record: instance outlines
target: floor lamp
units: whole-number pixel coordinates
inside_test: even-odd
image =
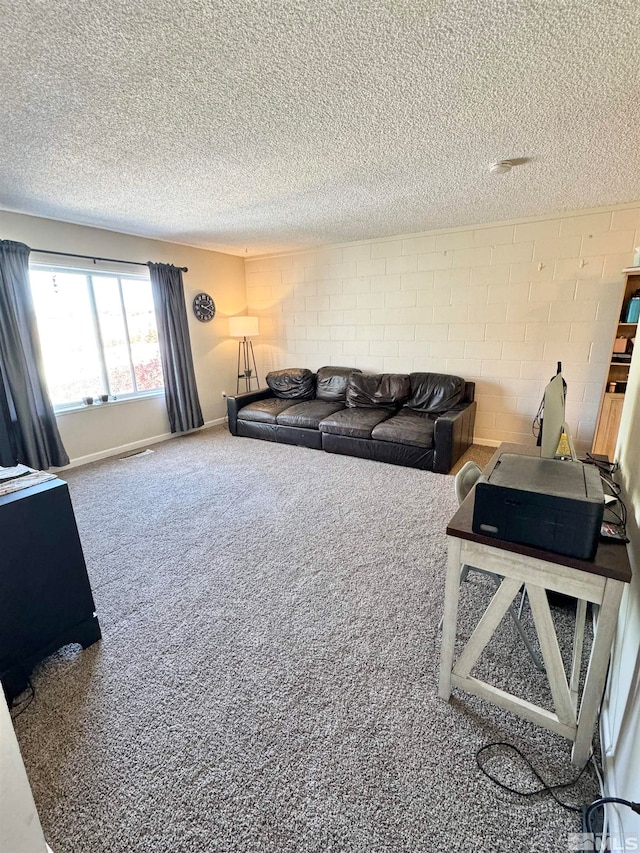
[[[245,380],[245,389],[248,393],[251,389],[252,381],[255,380],[256,389],[260,389],[257,370],[252,341],[247,339],[259,335],[259,322],[257,317],[245,316],[229,317],[229,336],[241,338],[238,343],[238,357],[236,393],[239,393],[241,380]]]

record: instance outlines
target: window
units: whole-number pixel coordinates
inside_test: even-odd
[[[84,273],[73,270],[31,267],[30,278],[48,388],[54,406],[63,407],[80,403],[84,397],[106,394],[126,397],[161,389],[163,385],[157,330],[150,282],[147,278],[98,273]]]

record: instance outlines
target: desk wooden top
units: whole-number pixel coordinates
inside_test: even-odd
[[[629,583],[631,579],[631,569],[627,549],[624,543],[601,541],[594,560],[589,561],[558,554],[554,552],[503,540],[475,533],[472,528],[475,494],[475,487],[463,502],[447,526],[447,535],[486,545],[503,550],[523,555]],[[540,456],[540,448],[535,446],[502,443],[482,473],[489,474],[493,469],[501,453],[507,452],[530,456]]]

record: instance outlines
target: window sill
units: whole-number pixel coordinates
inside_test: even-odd
[[[104,403],[99,401],[89,404],[72,405],[58,408],[54,407],[54,413],[56,418],[69,414],[73,414],[90,410],[99,410],[103,408],[110,408],[125,404],[135,403],[156,398],[164,397],[164,391],[163,389],[130,396],[122,396]]]

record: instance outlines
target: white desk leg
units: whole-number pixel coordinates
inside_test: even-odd
[[[461,541],[455,537],[448,537],[448,555],[443,624],[441,644],[439,695],[444,700],[449,700],[451,691],[451,674],[454,660],[460,580],[461,558]]]
[[[575,712],[572,704],[563,662],[545,590],[541,587],[528,583],[526,587],[535,624],[554,704],[556,715],[562,724],[575,725]]]
[[[571,760],[574,765],[581,766],[586,762],[590,754],[592,738],[600,701],[604,688],[611,648],[616,628],[620,602],[624,584],[619,581],[607,579],[599,613],[595,637],[593,643],[578,718],[578,725]]]
[[[578,599],[576,605],[576,618],[574,635],[573,652],[570,681],[570,688],[572,705],[577,718],[579,685],[584,639],[584,634],[586,617],[587,603],[584,599]]]

